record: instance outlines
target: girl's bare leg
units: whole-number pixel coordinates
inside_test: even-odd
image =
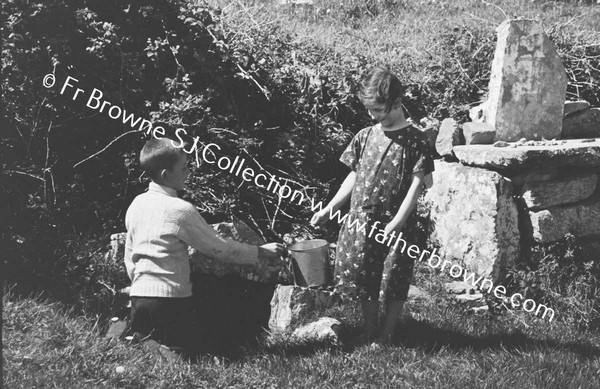
[[[364,322],[365,336],[365,342],[371,342],[375,335],[377,327],[377,322],[379,310],[379,300],[363,300],[362,305]]]
[[[380,335],[381,343],[386,344],[390,344],[394,335],[394,331],[399,321],[400,315],[402,312],[404,301],[400,300],[392,300],[387,303],[387,308],[381,333]]]

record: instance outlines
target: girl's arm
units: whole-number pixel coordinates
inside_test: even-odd
[[[385,228],[385,233],[389,234],[393,231],[398,232],[403,226],[416,205],[417,201],[423,190],[424,172],[422,171],[414,174],[413,173],[411,185],[404,200],[395,216]]]
[[[311,220],[311,225],[317,225],[321,224],[327,220],[329,214],[333,214],[346,203],[351,196],[351,193],[356,181],[356,171],[351,171],[347,176],[334,197],[329,203],[326,207],[314,214]]]

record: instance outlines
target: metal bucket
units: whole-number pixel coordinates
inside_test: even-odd
[[[308,287],[325,286],[330,284],[329,253],[329,245],[327,241],[322,239],[316,239],[299,242],[291,245],[287,247],[292,259],[293,272],[294,276],[295,285]]]

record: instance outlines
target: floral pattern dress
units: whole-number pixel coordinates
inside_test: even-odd
[[[350,210],[338,238],[334,276],[336,284],[336,290],[346,297],[373,300],[377,300],[381,297],[387,300],[406,300],[415,260],[402,252],[403,244],[391,245],[377,242],[376,237],[394,217],[407,194],[414,173],[423,171],[426,175],[434,171],[432,155],[426,134],[411,125],[402,129],[385,133],[378,124],[362,130],[355,136],[339,160],[357,173],[356,181],[351,194]],[[410,229],[416,226],[413,211],[402,230],[402,238],[410,244]],[[373,234],[369,237],[371,230],[378,220]],[[366,222],[366,228],[356,228]],[[378,240],[384,240],[382,234]],[[353,228],[349,226],[356,221]]]

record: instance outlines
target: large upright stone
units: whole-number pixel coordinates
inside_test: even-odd
[[[433,228],[430,237],[435,244],[440,247],[439,251],[445,259],[451,260],[456,259],[477,274],[492,278],[498,277],[501,269],[514,263],[519,256],[519,244],[518,213],[516,204],[513,200],[513,189],[510,181],[499,174],[488,170],[463,166],[457,163],[449,163],[435,160],[434,184],[426,193],[423,199],[430,210],[430,217]]]
[[[560,138],[567,81],[565,70],[553,44],[544,33],[541,23],[533,20],[521,19],[504,21],[497,29],[498,38],[489,86],[489,93],[487,111],[487,122],[496,128],[496,140],[516,141],[522,138],[532,140]]]

